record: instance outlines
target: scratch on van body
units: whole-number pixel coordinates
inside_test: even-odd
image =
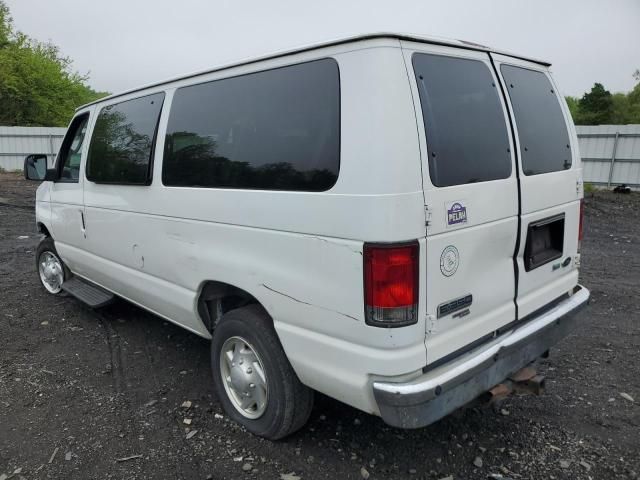
[[[334,241],[329,240],[329,239],[317,236],[313,236],[311,237],[315,239],[329,244],[335,245],[335,246],[348,249],[350,252],[362,255],[362,251],[358,250],[354,250],[347,245],[345,244]]]
[[[307,302],[298,299],[294,297],[274,289],[265,284],[261,284],[261,286],[277,294],[281,295],[290,299],[296,302],[314,307],[332,312],[346,317],[354,320],[359,321],[356,317],[334,310]]]
[[[167,232],[166,234],[168,238],[179,242],[186,243],[190,245],[195,245],[197,244],[193,241],[188,239],[189,238],[184,237],[179,233]]]

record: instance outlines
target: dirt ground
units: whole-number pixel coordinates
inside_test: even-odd
[[[591,289],[593,301],[582,317],[582,327],[553,350],[549,359],[542,361],[542,372],[547,375],[547,392],[541,397],[511,397],[499,410],[467,408],[427,428],[407,432],[386,426],[381,420],[319,395],[308,425],[298,433],[276,444],[250,435],[226,419],[211,387],[208,342],[121,300],[102,310],[92,311],[73,298],[48,296],[40,285],[35,271],[34,252],[40,239],[34,224],[34,194],[36,186],[13,174],[0,174],[0,480],[25,478],[86,479],[92,478],[251,479],[379,478],[480,479],[635,479],[640,469],[640,195],[595,194],[587,199],[581,281]],[[190,408],[181,407],[186,400],[193,402]]]

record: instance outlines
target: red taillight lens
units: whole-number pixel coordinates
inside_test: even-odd
[[[405,326],[417,322],[419,255],[419,244],[415,243],[398,245],[364,244],[364,276],[365,310],[366,322],[371,325],[389,327]]]
[[[580,199],[579,216],[579,221],[578,242],[578,246],[577,250],[579,254],[581,247],[581,243],[583,239],[583,233],[584,211],[584,199]]]

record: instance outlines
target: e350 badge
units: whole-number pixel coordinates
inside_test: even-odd
[[[455,226],[467,223],[467,209],[463,201],[457,201],[446,204],[447,220],[447,227]]]

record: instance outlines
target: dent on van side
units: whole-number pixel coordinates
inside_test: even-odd
[[[53,295],[66,291],[96,309],[120,297],[210,340],[213,386],[226,413],[256,435],[277,440],[303,427],[311,411],[315,390],[382,418],[390,425],[411,428],[427,426],[500,384],[508,387],[521,380],[542,386],[534,362],[581,322],[578,313],[588,302],[590,292],[578,283],[582,229],[582,169],[570,116],[545,63],[471,44],[396,34],[372,34],[306,47],[133,90],[81,107],[71,122],[54,165],[36,155],[25,158],[25,177],[44,181],[37,191],[36,219],[43,238],[35,257],[42,286]]]

